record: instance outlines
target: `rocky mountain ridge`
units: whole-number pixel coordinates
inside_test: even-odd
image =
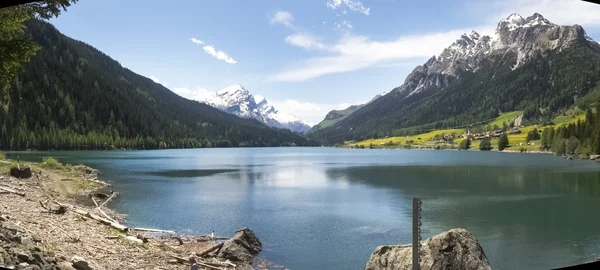
[[[208,91],[194,97],[193,99],[235,115],[245,118],[254,118],[272,127],[287,129],[297,132],[305,132],[310,129],[310,125],[306,122],[299,119],[293,115],[283,113],[274,108],[263,96],[255,96],[248,91],[243,85],[235,84],[224,88],[215,92]]]

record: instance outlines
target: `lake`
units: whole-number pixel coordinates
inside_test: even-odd
[[[120,193],[112,206],[128,216],[128,224],[135,226],[176,230],[180,232],[206,234],[214,230],[217,236],[232,236],[235,230],[245,227],[252,228],[263,243],[262,257],[293,269],[363,269],[371,253],[377,245],[411,243],[411,199],[416,196],[423,200],[423,239],[450,229],[460,227],[470,230],[480,242],[494,269],[549,269],[586,262],[600,256],[600,163],[589,161],[571,161],[544,154],[418,150],[388,150],[317,148],[230,148],[222,149],[160,150],[152,151],[105,151],[11,152],[8,157],[39,161],[43,155],[55,156],[62,163],[83,164],[99,169],[103,174],[101,178],[112,183]]]

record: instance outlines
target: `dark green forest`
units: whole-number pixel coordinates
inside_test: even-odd
[[[510,67],[515,64],[516,55],[509,53],[503,57],[499,56],[484,61],[481,68],[475,72],[462,72],[449,86],[442,90],[433,86],[409,97],[397,92],[393,92],[363,107],[332,126],[311,132],[312,136],[326,144],[341,143],[346,140],[360,140],[390,136],[414,135],[420,131],[424,131],[457,127],[495,118],[502,112],[521,110],[528,112],[527,116],[541,123],[574,105],[579,98],[585,99],[587,104],[597,102],[600,91],[592,91],[600,82],[600,53],[585,40],[579,40],[568,48],[561,51],[548,51],[543,54],[539,54],[513,71]]]
[[[1,100],[4,107],[0,112],[0,148],[13,150],[34,149],[42,150],[77,149],[149,149],[248,146],[301,146],[318,145],[318,143],[288,130],[271,128],[253,119],[243,119],[198,102],[185,99],[175,94],[168,89],[123,67],[116,61],[91,46],[63,35],[49,23],[36,19],[25,21],[25,32],[40,48],[9,86],[5,100]]]

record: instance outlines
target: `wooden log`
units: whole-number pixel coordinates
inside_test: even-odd
[[[168,230],[153,229],[145,228],[131,228],[131,230],[140,231],[152,232],[163,233],[176,234],[176,231]]]
[[[97,210],[107,219],[112,222],[115,223],[119,224],[119,222],[118,222],[105,213],[104,211],[98,208]]]
[[[176,236],[173,236],[170,238],[178,240],[179,245],[183,245],[184,243],[182,239],[180,237]]]
[[[111,200],[119,193],[117,192],[113,192],[108,199],[104,201],[101,205],[97,207],[98,209],[104,206],[105,205]]]
[[[196,256],[200,257],[204,257],[205,256],[211,252],[218,249],[222,247],[224,243],[219,243],[202,252],[198,253],[196,253]]]
[[[72,211],[83,216],[91,218],[104,224],[112,227],[121,231],[126,232],[129,230],[126,226],[111,221],[96,215],[80,209],[64,204],[61,203],[55,200],[54,202],[60,206],[62,206],[66,207]]]
[[[0,190],[10,193],[16,194],[23,197],[25,196],[25,193],[23,192],[19,192],[13,189],[6,187],[1,187],[0,185]]]
[[[91,198],[97,208],[99,207],[98,203],[97,202],[93,196]]]
[[[111,221],[96,215],[88,212],[86,216],[102,223],[110,226],[121,231],[126,232],[129,230],[126,226]]]
[[[205,263],[201,261],[196,261],[196,264],[203,267],[215,270],[223,270],[223,268],[216,267]],[[178,262],[186,264],[189,264],[190,260],[185,258],[173,255],[170,255],[170,256],[178,261]]]
[[[225,267],[225,268],[229,266],[234,267],[234,268],[238,266],[237,265],[230,262],[212,262],[204,260],[199,259],[198,261],[203,263],[218,267]]]

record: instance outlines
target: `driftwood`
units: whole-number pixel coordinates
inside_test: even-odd
[[[178,240],[179,245],[183,245],[184,243],[180,237],[176,236],[173,236],[170,238]]]
[[[69,238],[74,242],[79,242],[82,241],[78,238],[72,236],[65,231],[57,227],[50,223],[46,223],[51,227],[56,230],[57,230],[62,233]]]
[[[0,186],[0,190],[10,193],[16,194],[23,197],[25,196],[25,193],[24,192],[20,192],[10,188],[6,187],[4,187]]]
[[[139,231],[152,232],[163,233],[176,234],[176,231],[168,230],[153,229],[145,228],[131,228],[131,230]]]
[[[75,208],[74,206],[69,206],[65,204],[63,204],[57,201],[53,201],[60,206],[62,206],[66,207],[75,213],[76,213],[85,217],[91,218],[104,224],[112,227],[121,231],[126,232],[129,230],[126,226],[120,224],[101,217],[83,210]]]
[[[119,193],[117,192],[113,192],[108,199],[104,201],[101,205],[97,207],[98,209],[104,206],[105,205],[111,200]]]
[[[198,261],[203,263],[206,264],[218,267],[225,267],[225,268],[229,266],[234,267],[234,268],[238,266],[237,265],[227,261],[228,262],[212,262],[204,260],[199,259]]]
[[[200,257],[204,257],[205,256],[211,252],[215,250],[220,249],[223,245],[225,243],[219,243],[202,252],[196,254],[196,256]]]
[[[72,181],[75,179],[69,178],[62,178],[61,181]]]
[[[195,260],[197,261],[195,263],[199,266],[215,270],[223,270],[224,268],[217,267],[206,263],[207,262]],[[188,264],[190,263],[190,260],[185,258],[173,255],[170,255],[170,256],[178,261],[178,262]]]

